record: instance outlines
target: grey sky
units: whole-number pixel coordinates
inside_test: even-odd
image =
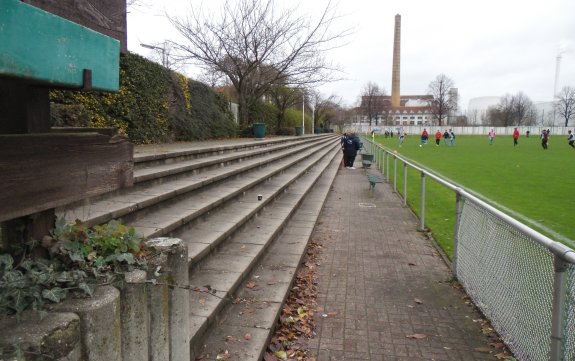
[[[335,25],[339,28],[355,27],[355,31],[346,46],[332,51],[328,57],[343,68],[345,80],[321,86],[320,91],[326,96],[334,93],[340,95],[347,105],[354,105],[367,81],[375,82],[390,93],[394,19],[398,13],[402,16],[401,69],[401,94],[425,94],[428,84],[439,74],[443,73],[452,79],[459,90],[461,108],[465,111],[470,98],[484,96],[497,96],[522,91],[534,101],[551,101],[553,94],[557,54],[563,49],[558,87],[575,85],[575,0],[486,0],[480,1],[458,0],[403,0],[394,2],[377,0],[341,0],[335,4],[341,17]],[[195,6],[203,2],[195,0],[170,0],[159,2],[147,1],[155,4],[132,9],[128,16],[128,49],[145,56],[150,56],[150,50],[140,47],[140,43],[160,43],[167,39],[176,39],[177,35],[163,14],[185,16],[191,4]],[[299,4],[298,11],[315,19],[328,2],[324,0],[312,0]],[[205,9],[219,9],[223,0],[203,1]],[[278,4],[293,7],[296,1],[276,0]],[[184,71],[192,78],[196,73],[191,68]]]

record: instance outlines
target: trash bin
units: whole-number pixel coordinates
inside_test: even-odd
[[[253,130],[253,134],[256,139],[261,139],[265,138],[266,130],[266,124],[264,123],[254,123],[252,128]]]
[[[303,132],[303,127],[301,126],[296,126],[295,129],[296,132],[296,136],[301,136]]]
[[[323,133],[323,128],[318,127],[314,127],[314,134],[319,134]]]

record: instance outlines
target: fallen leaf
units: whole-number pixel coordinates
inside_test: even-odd
[[[200,297],[198,301],[201,305],[205,305],[206,301],[206,299],[202,297],[201,298]]]
[[[264,356],[264,361],[278,361],[278,358],[275,356],[266,352]]]
[[[250,314],[255,312],[257,310],[254,308],[250,307],[246,307],[241,309],[241,312],[245,314]]]
[[[226,342],[232,342],[237,340],[237,338],[233,336],[226,336]]]
[[[281,360],[287,360],[287,355],[285,351],[278,351],[274,353],[274,356],[278,357]]]
[[[427,338],[427,335],[425,334],[414,334],[410,335],[407,335],[406,338],[419,339],[423,339]]]
[[[499,360],[504,360],[508,358],[510,356],[507,353],[504,352],[500,353],[499,353],[494,356]]]
[[[257,287],[257,283],[253,281],[250,281],[246,286],[247,288],[252,289],[256,288]]]
[[[271,280],[267,282],[267,285],[275,285],[277,282],[278,281],[272,280]]]
[[[216,356],[216,360],[229,360],[230,358],[230,356],[227,350],[225,352],[221,353]]]
[[[423,304],[423,301],[421,299],[415,298],[414,297],[414,302],[418,304]]]
[[[205,359],[206,357],[206,355],[200,354],[201,355],[197,355],[194,359],[196,361],[200,361]]]
[[[244,339],[248,341],[250,341],[252,339],[252,335],[250,333],[246,333],[244,336]]]
[[[484,353],[490,353],[491,351],[492,350],[488,347],[479,347],[472,349],[477,352]]]
[[[416,266],[416,264],[412,262],[409,262],[408,265],[411,266]]]

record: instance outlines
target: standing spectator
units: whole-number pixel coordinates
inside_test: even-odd
[[[528,139],[530,135],[530,131],[528,129],[526,132],[526,136]]]
[[[541,136],[542,144],[543,149],[547,150],[548,148],[548,144],[549,130],[545,130],[545,128],[542,132]]]
[[[347,163],[347,162],[345,149],[344,146],[347,140],[348,136],[347,130],[346,132],[345,130],[340,140],[342,152],[343,154],[343,163],[345,167]]]
[[[421,135],[421,141],[422,145],[428,144],[427,143],[428,137],[428,133],[426,129],[425,127]]]
[[[519,132],[517,128],[514,128],[513,136],[514,146],[518,145]]]
[[[439,129],[438,129],[436,133],[435,134],[436,146],[439,146],[440,145],[440,141],[442,136],[442,134]]]
[[[361,147],[359,139],[353,132],[347,138],[344,143],[343,148],[345,156],[345,165],[347,169],[355,169],[354,164],[355,159],[358,151]]]
[[[444,144],[447,145],[447,140],[448,140],[450,136],[448,130],[445,130],[444,134],[443,135],[444,140]]]
[[[399,147],[401,147],[403,143],[405,135],[403,127],[401,127],[398,129],[399,141]]]
[[[568,133],[568,144],[573,148],[575,148],[575,136],[571,130],[569,130]]]
[[[494,139],[496,135],[495,131],[492,128],[488,134],[489,140],[489,144],[492,145],[493,145]]]

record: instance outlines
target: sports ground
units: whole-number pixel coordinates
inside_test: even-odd
[[[435,146],[435,139],[430,139],[429,143],[420,147],[421,142],[419,135],[407,135],[402,147],[398,146],[398,137],[386,138],[377,135],[374,140],[397,152],[401,156],[460,186],[522,222],[555,240],[575,248],[574,208],[575,204],[575,149],[570,148],[565,136],[550,136],[548,150],[543,149],[538,136],[520,137],[516,147],[511,136],[499,136],[495,138],[494,144],[490,146],[488,136],[457,136],[453,147],[445,144],[442,138],[439,146]],[[425,223],[450,258],[453,252],[453,243],[455,204],[455,194],[450,190],[429,179],[426,183],[426,206]],[[420,174],[409,167],[407,192],[408,203],[415,213],[419,213],[420,201]],[[397,190],[403,193],[403,164],[398,161]],[[390,179],[393,179],[393,166],[390,166]]]

